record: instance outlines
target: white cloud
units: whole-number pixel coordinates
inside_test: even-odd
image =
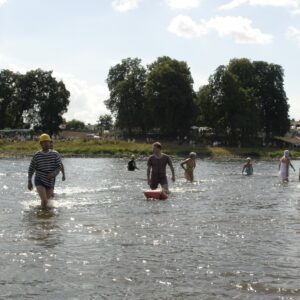
[[[168,27],[168,31],[175,34],[180,37],[189,38],[199,37],[206,34],[207,30],[204,25],[200,24],[197,24],[191,17],[182,15],[179,15],[174,18],[173,19]]]
[[[53,76],[59,80],[63,81],[66,87],[70,92],[70,102],[67,113],[63,116],[68,120],[77,119],[87,123],[95,124],[97,121],[100,115],[108,113],[103,101],[109,98],[109,92],[107,86],[103,84],[91,84],[84,80],[80,79],[72,74],[68,74],[54,71]],[[39,67],[32,65],[26,65],[15,63],[13,59],[7,57],[0,54],[0,65],[2,69],[8,69],[15,72],[26,73],[27,71],[36,69]],[[43,67],[44,71],[49,69]]]
[[[56,78],[61,80],[65,83],[66,87],[71,93],[69,106],[68,111],[64,116],[67,120],[75,119],[83,121],[87,123],[95,124],[97,121],[100,115],[108,113],[108,112],[104,104],[104,100],[108,99],[109,95],[108,89],[106,85],[96,84],[92,85],[85,81],[78,78],[71,74],[69,74],[54,72],[53,74]]]
[[[229,3],[223,5],[218,8],[221,10],[230,10],[240,6],[244,4],[248,3],[248,0],[234,0]]]
[[[200,4],[200,0],[165,0],[168,6],[173,9],[191,9],[199,6]]]
[[[0,0],[0,7],[6,3],[8,1],[6,0]]]
[[[300,47],[300,29],[298,29],[292,26],[291,25],[288,29],[287,33],[287,37],[290,39],[295,40],[298,45],[299,49]]]
[[[112,3],[112,7],[116,10],[121,12],[125,12],[134,9],[138,7],[139,0],[113,0]]]
[[[252,6],[265,6],[278,7],[287,8],[292,10],[292,12],[298,12],[300,8],[300,1],[298,0],[232,0],[232,1],[219,7],[220,10],[230,10],[238,7],[245,4]]]
[[[207,28],[214,30],[218,33],[220,37],[229,36],[233,36],[234,40],[238,43],[245,44],[271,44],[273,37],[269,34],[262,33],[260,29],[252,27],[252,21],[246,18],[238,16],[239,17],[228,16],[224,17],[216,16],[208,21],[206,24]]]
[[[171,22],[168,28],[169,31],[175,34],[180,37],[187,38],[193,38],[202,36],[206,34],[210,31],[217,32],[220,37],[231,36],[233,37],[236,43],[251,44],[267,44],[271,43],[273,38],[272,35],[262,33],[260,29],[254,28],[251,20],[243,17],[234,17],[230,16],[224,17],[217,16],[206,21],[202,20],[199,24],[189,17],[190,16],[178,15]]]

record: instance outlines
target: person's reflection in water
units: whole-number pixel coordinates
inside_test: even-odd
[[[43,209],[35,208],[28,211],[24,212],[24,218],[23,220],[27,230],[28,236],[28,240],[32,240],[37,245],[42,246],[48,248],[52,248],[62,243],[61,238],[60,228],[58,224],[58,214],[57,209]]]

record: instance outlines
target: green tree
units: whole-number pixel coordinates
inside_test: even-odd
[[[60,130],[60,125],[62,125],[63,121],[62,115],[66,112],[68,107],[70,94],[62,81],[57,81],[52,75],[52,71],[44,71],[40,69],[30,71],[25,74],[28,85],[28,94],[32,95],[32,105],[30,109],[28,109],[25,115],[27,121],[33,125],[36,130],[47,132],[50,134],[57,134]]]
[[[255,69],[253,63],[249,59],[243,58],[241,59],[234,59],[230,60],[228,67],[228,71],[233,74],[234,74],[237,80],[239,87],[243,94],[242,100],[243,104],[243,110],[240,129],[240,136],[239,140],[244,144],[248,144],[256,139],[259,131],[261,131],[262,121],[260,115],[260,106],[259,99],[256,92],[256,81],[257,79]]]
[[[13,113],[12,109],[13,103],[17,102],[17,91],[18,77],[19,75],[9,70],[1,70],[0,75],[0,128],[2,129],[7,127],[12,129],[13,125]]]
[[[104,130],[111,130],[113,127],[113,119],[111,115],[107,114],[103,115],[101,115],[98,120],[97,125],[99,129],[103,131]]]
[[[284,135],[288,131],[290,126],[289,113],[289,107],[288,100],[284,88],[284,69],[279,65],[271,64],[261,61],[255,61],[253,64],[255,69],[256,77],[255,87],[256,91],[256,96],[259,100],[261,113],[262,124],[262,128],[266,135],[267,140],[276,135]]]
[[[216,124],[217,131],[221,133],[228,136],[230,144],[237,144],[239,137],[240,131],[242,127],[242,123],[244,112],[244,108],[243,103],[245,96],[239,86],[237,78],[233,74],[229,72],[225,66],[220,66],[216,71],[216,73],[210,78],[209,82],[212,86],[214,102],[217,110],[218,118]]]
[[[146,78],[146,69],[141,64],[141,60],[137,58],[128,58],[122,60],[120,63],[110,68],[107,79],[107,82],[110,93],[109,99],[105,101],[106,106],[112,113],[115,117],[116,121],[116,126],[125,130],[130,136],[133,129],[137,128],[143,131],[145,131],[147,127],[147,119],[145,116],[147,113],[147,102],[144,93]]]
[[[248,144],[256,139],[259,132],[265,132],[268,139],[275,135],[282,135],[286,133],[289,127],[289,119],[288,115],[289,107],[283,84],[283,70],[280,66],[263,62],[252,62],[247,59],[232,59],[228,66],[222,66],[218,67],[214,74],[210,76],[208,85],[201,88],[197,94],[197,102],[200,113],[198,120],[200,124],[213,127],[219,133],[227,136],[230,143],[235,144],[242,141],[242,144]]]
[[[66,129],[67,130],[81,130],[85,129],[85,123],[81,121],[75,119],[71,119],[73,120],[68,121],[65,123]]]
[[[149,71],[146,86],[146,96],[149,102],[151,109],[149,112],[152,117],[153,127],[160,129],[161,134],[162,133],[169,136],[175,136],[179,134],[186,134],[189,130],[194,121],[195,115],[195,95],[193,89],[193,80],[188,66],[185,62],[176,60],[166,56],[164,57],[160,57],[148,67]]]
[[[28,76],[22,74],[16,73],[17,79],[15,90],[16,95],[10,103],[8,109],[8,113],[11,117],[10,118],[11,127],[14,128],[30,127],[30,124],[24,124],[24,115],[28,110],[32,108],[34,104],[33,99],[35,98],[34,91],[31,87],[30,77],[29,79]]]

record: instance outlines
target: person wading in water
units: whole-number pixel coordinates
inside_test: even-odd
[[[167,181],[166,171],[166,167],[168,164],[170,168],[172,173],[172,180],[174,183],[175,179],[175,173],[172,162],[169,156],[161,152],[162,147],[160,143],[156,141],[153,145],[153,155],[150,156],[148,160],[147,167],[147,177],[148,183],[150,187],[152,190],[157,189],[158,185],[161,185],[163,191],[169,194],[168,179]]]
[[[42,134],[39,138],[39,140],[42,150],[41,150],[34,154],[33,158],[31,160],[30,165],[28,171],[28,189],[31,191],[33,188],[32,179],[34,172],[35,174],[34,183],[36,187],[38,193],[41,200],[41,206],[43,209],[47,208],[48,201],[51,197],[53,193],[54,180],[57,175],[61,170],[62,164],[59,154],[57,152],[50,149],[50,145],[51,139],[48,134]]]

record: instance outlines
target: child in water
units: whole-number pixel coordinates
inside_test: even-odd
[[[193,182],[194,180],[194,175],[193,173],[196,166],[196,154],[195,152],[191,152],[189,155],[189,158],[181,162],[180,165],[185,171],[185,177],[187,180],[188,181]]]
[[[246,162],[243,167],[242,172],[242,176],[244,173],[245,170],[246,175],[253,175],[253,167],[251,162],[251,158],[249,156],[246,160]]]

